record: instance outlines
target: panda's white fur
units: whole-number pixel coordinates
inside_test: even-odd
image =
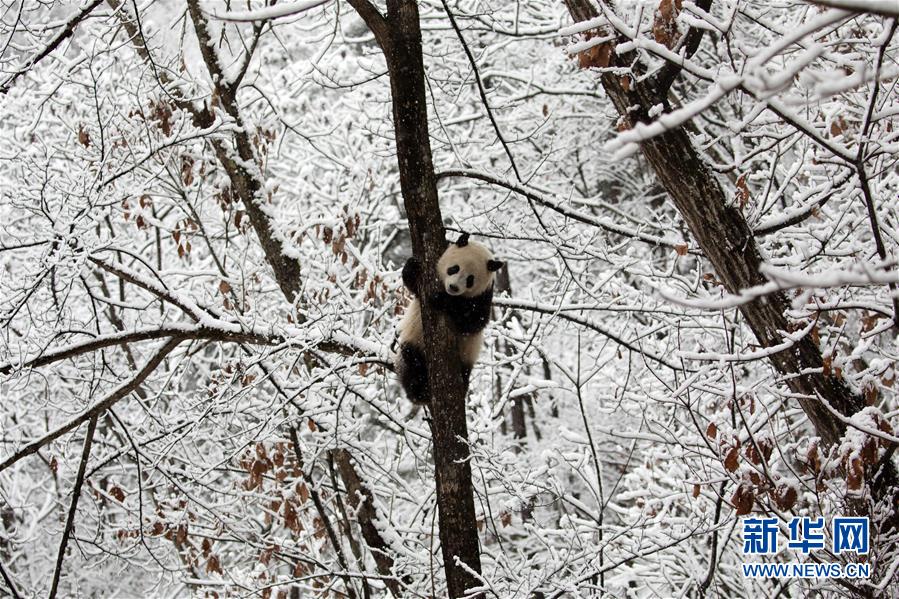
[[[495,274],[487,269],[488,262],[493,259],[493,253],[484,245],[470,240],[466,245],[460,247],[452,243],[438,261],[437,269],[446,293],[454,296],[475,297],[480,295],[491,288],[494,282]],[[399,326],[399,342],[422,347],[423,329],[419,299],[415,298],[408,307]],[[459,343],[460,359],[463,364],[470,367],[477,362],[483,343],[483,330],[473,334],[460,336]],[[474,276],[475,285],[470,288],[465,287],[467,276]],[[459,265],[459,271],[453,275],[447,274],[449,267]],[[455,286],[456,290],[451,290],[451,286]]]

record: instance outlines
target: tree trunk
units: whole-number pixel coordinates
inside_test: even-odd
[[[413,253],[422,263],[425,276],[420,300],[431,398],[432,434],[437,500],[439,511],[439,532],[449,597],[465,596],[466,590],[482,585],[475,573],[480,573],[479,543],[470,468],[466,414],[467,383],[463,377],[457,344],[447,321],[440,312],[432,309],[430,299],[440,288],[436,273],[436,265],[446,246],[429,138],[423,57],[418,8],[415,0],[388,0],[386,20],[367,0],[349,0],[351,4],[373,32],[386,58],[390,80],[400,182],[413,245]]]
[[[411,583],[410,577],[406,576],[397,578],[393,570],[394,562],[392,550],[382,536],[375,523],[378,518],[373,501],[373,495],[359,475],[354,466],[349,452],[344,449],[336,449],[331,452],[345,486],[347,499],[354,511],[363,536],[374,558],[378,572],[385,577],[384,582],[394,597],[402,597],[402,584],[407,585]]]

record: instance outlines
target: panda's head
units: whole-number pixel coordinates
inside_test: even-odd
[[[457,241],[449,246],[438,261],[438,274],[445,291],[451,296],[477,297],[490,289],[493,284],[495,273],[505,265],[502,261],[494,260],[491,251],[485,246],[479,243],[470,241],[468,233],[463,233]]]

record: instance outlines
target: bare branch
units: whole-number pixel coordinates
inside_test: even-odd
[[[56,595],[65,557],[66,547],[74,526],[74,521],[83,483],[85,478],[85,473],[90,454],[94,434],[99,414],[99,412],[90,417],[86,433],[79,467],[73,488],[71,502],[62,536],[58,550],[56,564],[48,597],[54,599]]]

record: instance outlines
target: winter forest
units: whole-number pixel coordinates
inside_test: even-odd
[[[899,45],[897,0],[0,0],[0,597],[416,598],[899,597]],[[494,276],[492,308],[479,359],[466,379],[453,326],[429,293],[420,297],[430,403],[412,405],[396,378],[397,326],[413,300],[400,275],[409,256],[421,261],[426,289],[441,289],[437,259],[464,232],[506,263]],[[868,577],[750,577],[740,567],[746,563],[868,564]],[[868,553],[834,551],[830,520],[868,517]],[[794,517],[827,521],[820,550],[787,547]],[[746,555],[746,519],[766,519],[780,543],[777,552]]]

